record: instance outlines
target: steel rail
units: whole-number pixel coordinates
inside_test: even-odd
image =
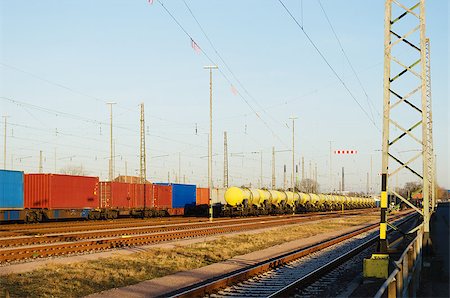
[[[319,268],[311,272],[303,277],[279,290],[268,297],[268,298],[283,297],[291,296],[296,288],[310,284],[314,281],[317,280],[329,272],[343,264],[349,260],[377,242],[380,236],[374,236],[365,242],[351,250],[342,255],[338,258]],[[398,222],[398,226],[402,225],[410,220],[415,218],[417,214],[410,214],[399,223]],[[391,228],[387,230],[393,230]]]
[[[278,257],[266,260],[254,265],[250,268],[247,267],[206,281],[165,294],[165,296],[174,297],[195,297],[206,296],[222,288],[232,285],[268,271],[310,254],[331,246],[371,230],[377,228],[379,224],[371,224],[348,233],[323,241],[319,243],[284,254]],[[396,215],[390,218],[391,220],[395,220],[405,216],[409,216],[410,212],[409,213]],[[376,236],[374,239],[378,239]]]
[[[0,237],[5,237],[25,235],[35,235],[60,232],[76,231],[95,230],[134,226],[144,226],[157,225],[163,223],[167,223],[171,224],[176,223],[209,222],[208,218],[173,218],[169,217],[156,221],[153,219],[141,220],[143,219],[132,219],[134,220],[125,219],[102,221],[85,221],[81,222],[77,221],[70,224],[67,222],[42,223],[17,225],[14,226],[2,225],[0,229]],[[278,215],[278,217],[298,217],[316,215],[327,215],[333,213],[338,213],[342,211],[330,211],[326,212],[314,212],[302,214],[290,215]],[[273,218],[276,216],[260,216],[258,217],[232,218],[223,217],[215,221],[250,220],[257,218]],[[348,214],[353,212],[358,213],[365,210],[377,210],[375,209],[354,209],[352,210],[346,210],[345,213]]]
[[[153,233],[160,232],[182,230],[207,226],[231,225],[235,223],[245,224],[254,222],[261,223],[264,221],[277,221],[282,224],[287,221],[290,222],[302,222],[307,220],[325,218],[333,218],[343,216],[339,213],[330,213],[328,214],[312,215],[293,217],[249,218],[233,220],[221,220],[211,223],[207,221],[189,223],[173,223],[168,225],[132,226],[127,225],[122,228],[111,227],[110,229],[96,230],[88,229],[84,231],[49,234],[26,236],[0,237],[0,248],[49,243],[84,240],[89,239],[112,237]],[[367,211],[362,211],[358,212],[351,212],[344,215],[358,215],[367,213]]]
[[[34,258],[38,258],[76,253],[90,251],[104,250],[121,247],[145,245],[165,241],[175,240],[198,237],[202,237],[220,234],[280,226],[280,220],[274,220],[270,221],[266,220],[244,224],[239,223],[229,226],[204,227],[200,228],[177,231],[170,231],[147,234],[133,235],[124,235],[113,237],[90,240],[84,240],[51,244],[0,249],[0,263]],[[298,218],[285,220],[285,224],[299,223],[309,220],[309,218]],[[331,218],[340,217],[339,214],[332,214]],[[319,220],[325,217],[318,217]]]

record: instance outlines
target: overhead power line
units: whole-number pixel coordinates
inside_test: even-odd
[[[59,83],[40,76],[38,75],[11,65],[1,62],[0,61],[0,65],[14,70],[25,74],[41,81],[45,82],[49,84],[66,90],[75,94],[77,94],[101,103],[107,103],[108,101],[92,95],[79,91],[75,89]],[[153,115],[149,115],[149,117],[154,118],[159,120],[173,123],[181,125],[191,124],[193,123],[186,123],[164,118],[157,116]],[[119,103],[119,107],[130,112],[134,112],[138,111],[130,108]]]
[[[218,65],[208,54],[203,48],[199,46],[193,37],[181,24],[163,3],[159,0],[156,0],[171,18],[191,41],[197,45],[197,49],[214,65]],[[261,122],[269,129],[272,134],[276,138],[287,147],[286,143],[280,138],[270,126],[261,116],[243,95],[240,91],[236,89],[236,91],[239,96],[247,105]],[[221,68],[217,68],[219,72],[222,76],[231,86],[233,85],[231,81]]]
[[[284,127],[284,124],[281,123],[276,119],[269,113],[267,111],[256,99],[253,95],[251,95],[247,89],[231,69],[227,62],[224,60],[222,56],[214,45],[206,32],[198,20],[189,6],[185,0],[183,0],[184,3],[190,14],[193,18],[207,40],[211,47],[222,62],[227,70],[242,89],[253,101],[261,110],[263,112],[275,122]],[[235,86],[231,85],[231,89]]]
[[[332,31],[335,37],[344,56],[353,73],[357,79],[358,82],[367,100],[367,102],[372,119],[374,119],[373,113],[372,112],[372,108],[377,112],[379,117],[381,118],[381,114],[378,111],[373,104],[362,83],[349,58],[345,51],[339,38],[322,4],[320,0],[317,0]]]
[[[336,76],[348,93],[366,116],[368,120],[372,123],[377,130],[381,133],[380,129],[376,124],[373,119],[371,119],[369,115],[354,95],[350,90],[343,80],[335,70],[318,47],[314,42],[309,35],[304,29],[303,27],[293,15],[283,2],[282,0],[279,0],[279,2],[283,7],[296,24],[304,34],[308,40],[322,59],[327,65],[333,73]]]

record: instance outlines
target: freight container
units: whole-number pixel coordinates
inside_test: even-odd
[[[153,195],[154,207],[157,209],[162,210],[170,208],[172,208],[172,186],[169,185],[153,184]]]
[[[196,185],[180,184],[170,183],[172,184],[166,183],[156,183],[159,185],[171,186],[172,188],[172,208],[183,208],[189,206],[195,205],[196,203]]]
[[[100,182],[99,187],[100,205],[102,208],[121,209],[131,209],[142,208],[144,205],[144,184],[135,183],[131,183],[113,182],[108,181],[106,182]],[[153,207],[152,184],[148,183],[149,184],[145,184],[145,196],[146,200],[145,203],[146,207]]]
[[[210,196],[209,192],[209,188],[201,188],[197,187],[196,192],[196,205],[200,205],[207,204],[209,205],[209,196]]]
[[[226,205],[225,196],[226,188],[213,188],[211,194],[211,200],[213,205],[217,205],[219,204]]]
[[[23,172],[17,171],[4,170],[0,170],[0,209],[21,209],[24,207],[23,186]]]
[[[99,201],[97,191],[99,181],[98,177],[77,176],[57,174],[24,174],[24,180],[25,184],[24,195],[25,208],[35,209],[39,208],[46,209],[87,209],[99,207]]]

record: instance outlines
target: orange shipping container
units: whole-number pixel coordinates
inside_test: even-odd
[[[144,184],[134,183],[111,182],[100,182],[100,186],[99,188],[101,207],[104,208],[117,208],[121,209],[140,208],[144,207]],[[147,183],[149,184],[145,184],[145,195],[146,199],[145,203],[146,207],[153,207],[152,190],[152,184]]]
[[[207,204],[209,205],[209,188],[198,188],[197,186],[196,199],[196,205],[200,205]]]
[[[153,206],[157,209],[163,210],[164,209],[172,208],[172,186],[168,185],[161,185],[153,184],[153,200],[154,204]]]

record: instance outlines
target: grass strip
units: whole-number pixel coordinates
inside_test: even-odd
[[[12,297],[79,297],[109,289],[131,285],[143,281],[201,267],[226,260],[236,256],[264,249],[269,247],[298,239],[311,237],[322,233],[339,230],[377,220],[379,216],[356,216],[351,218],[341,219],[332,219],[292,226],[285,226],[254,234],[243,234],[227,236],[222,236],[215,240],[170,248],[152,248],[146,251],[128,255],[120,255],[91,261],[79,262],[68,264],[51,264],[29,272],[0,276],[0,296],[6,296],[7,292]]]

